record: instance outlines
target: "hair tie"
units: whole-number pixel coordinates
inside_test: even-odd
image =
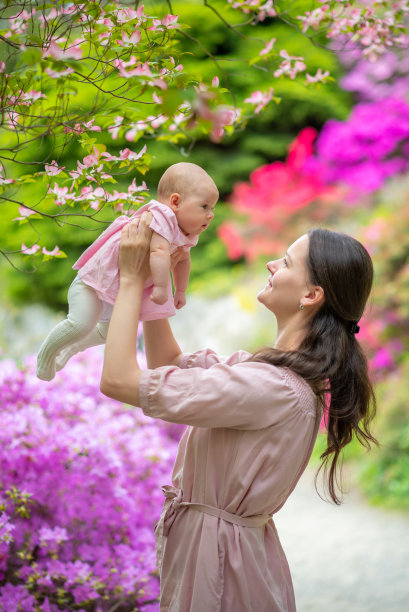
[[[349,332],[351,335],[358,334],[360,330],[360,327],[357,322],[352,322],[350,327]]]

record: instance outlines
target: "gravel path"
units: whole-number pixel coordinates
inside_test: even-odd
[[[292,572],[298,612],[409,612],[409,517],[398,513],[388,512],[368,506],[355,491],[348,494],[340,507],[320,499],[314,488],[312,471],[307,470],[289,500],[275,518],[276,526]]]

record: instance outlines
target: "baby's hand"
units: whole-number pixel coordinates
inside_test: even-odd
[[[186,303],[186,295],[184,291],[175,291],[174,298],[174,304],[176,309],[179,309],[183,307]]]
[[[168,297],[168,289],[164,287],[160,287],[154,286],[150,299],[155,303],[159,305],[162,305],[167,301]]]

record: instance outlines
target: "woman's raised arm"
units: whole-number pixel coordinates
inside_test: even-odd
[[[179,363],[182,352],[173,335],[168,319],[161,319],[157,320],[143,322],[143,330],[145,351],[146,355],[148,368],[152,369],[166,365],[175,365],[179,366]]]

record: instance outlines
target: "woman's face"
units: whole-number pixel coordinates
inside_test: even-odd
[[[309,246],[309,239],[307,235],[303,235],[289,247],[286,254],[280,259],[271,261],[267,263],[267,268],[270,273],[267,284],[257,295],[257,299],[276,315],[277,319],[285,320],[293,315],[298,310],[303,297],[308,293],[308,274],[306,262]]]

